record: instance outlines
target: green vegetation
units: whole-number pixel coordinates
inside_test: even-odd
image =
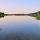
[[[37,14],[36,18],[39,20],[40,20],[40,11],[38,11]]]
[[[0,17],[4,17],[4,13],[0,12]]]

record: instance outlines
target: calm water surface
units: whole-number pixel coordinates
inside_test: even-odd
[[[5,16],[4,18],[0,18],[0,40],[40,40],[40,20],[36,20],[35,18],[27,16]]]

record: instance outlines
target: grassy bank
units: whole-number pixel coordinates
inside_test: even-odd
[[[37,15],[36,17],[39,21],[40,19],[40,11],[38,13],[37,11]]]

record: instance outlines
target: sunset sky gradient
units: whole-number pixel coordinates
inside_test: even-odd
[[[9,13],[13,14],[12,13],[14,14],[15,13],[28,13],[35,12],[40,10],[40,0],[0,0],[0,13],[2,11],[3,12],[11,14]]]

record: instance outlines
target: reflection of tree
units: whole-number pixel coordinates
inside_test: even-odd
[[[5,17],[0,17],[0,18],[4,18]]]

